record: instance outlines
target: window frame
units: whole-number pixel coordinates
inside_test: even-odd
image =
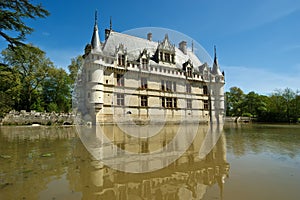
[[[148,78],[146,77],[141,77],[141,88],[143,89],[147,89],[148,87]]]
[[[124,87],[125,86],[125,82],[124,77],[122,74],[117,74],[117,78],[116,76],[117,80],[117,86]]]
[[[122,93],[117,93],[117,105],[122,106],[126,105],[125,104],[125,95]]]
[[[209,110],[209,101],[207,100],[203,100],[203,109],[205,110]]]
[[[192,99],[186,99],[186,108],[188,109],[192,109]]]
[[[148,96],[145,95],[141,95],[141,107],[148,107]]]

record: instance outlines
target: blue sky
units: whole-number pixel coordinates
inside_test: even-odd
[[[275,89],[292,88],[293,90],[300,89],[300,0],[229,0],[225,1],[217,0],[187,0],[183,1],[169,0],[154,0],[150,1],[136,0],[117,1],[113,0],[108,1],[98,0],[66,0],[62,1],[56,0],[34,0],[41,3],[52,14],[45,19],[31,20],[26,22],[35,29],[34,33],[27,37],[27,41],[36,45],[46,52],[48,57],[59,67],[67,68],[71,59],[82,53],[85,46],[91,39],[94,21],[94,11],[98,9],[98,23],[102,41],[104,34],[104,29],[109,27],[109,19],[112,15],[113,29],[120,32],[141,27],[161,27],[175,30],[189,36],[202,45],[211,56],[213,56],[213,46],[216,45],[220,67],[225,71],[226,79],[226,90],[233,86],[239,87],[246,93],[253,91],[263,94],[270,94]],[[6,44],[1,38],[0,44],[2,50]]]

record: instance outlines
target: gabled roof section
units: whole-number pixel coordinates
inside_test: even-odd
[[[160,44],[159,42],[158,49],[163,50],[169,51],[171,52],[175,52],[175,45],[172,45],[169,40],[168,34],[166,34],[164,39]]]

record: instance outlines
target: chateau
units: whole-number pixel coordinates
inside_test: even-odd
[[[148,33],[145,38],[141,38],[117,32],[112,30],[112,26],[105,30],[105,41],[100,41],[96,16],[91,43],[86,45],[84,56],[84,63],[79,77],[77,83],[78,110],[82,115],[85,120],[95,123],[131,122],[154,123],[167,122],[165,123],[198,122],[205,123],[210,122],[223,122],[224,108],[224,74],[220,71],[215,50],[213,66],[201,62],[194,53],[192,49],[188,48],[186,41],[179,42],[178,47],[172,44],[167,34],[163,37],[161,42],[152,40],[152,33]]]

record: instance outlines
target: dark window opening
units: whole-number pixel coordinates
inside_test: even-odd
[[[148,67],[148,60],[146,59],[142,59],[142,69],[146,69],[147,71]]]
[[[147,78],[143,77],[141,79],[141,88],[143,89],[147,89]]]
[[[124,94],[117,94],[117,105],[121,105],[120,106],[122,105],[123,107],[124,103]]]
[[[203,86],[203,93],[204,95],[208,95],[208,90],[207,86]]]
[[[166,107],[168,108],[172,108],[172,98],[166,98]]]
[[[191,99],[187,99],[187,109],[191,109],[192,107],[192,100]]]
[[[122,74],[117,74],[117,85],[120,86],[124,86],[124,78]]]
[[[174,109],[175,108],[177,108],[177,98],[173,98]]]
[[[176,82],[173,82],[173,91],[176,92]]]
[[[187,75],[188,77],[192,77],[192,69],[193,68],[189,67],[187,69]]]
[[[186,91],[187,93],[191,93],[191,85],[190,84],[186,84]]]
[[[209,110],[209,104],[208,100],[204,100],[204,110]]]
[[[161,90],[164,91],[165,89],[164,80],[161,80]]]
[[[172,82],[170,81],[166,81],[166,90],[168,91],[172,91]]]
[[[165,98],[163,97],[161,98],[162,102],[161,100],[162,103],[162,107],[165,107]]]
[[[144,95],[142,96],[141,97],[141,106],[146,107],[148,106],[148,97]]]
[[[118,57],[118,65],[121,66],[125,66],[125,55],[119,54]]]

